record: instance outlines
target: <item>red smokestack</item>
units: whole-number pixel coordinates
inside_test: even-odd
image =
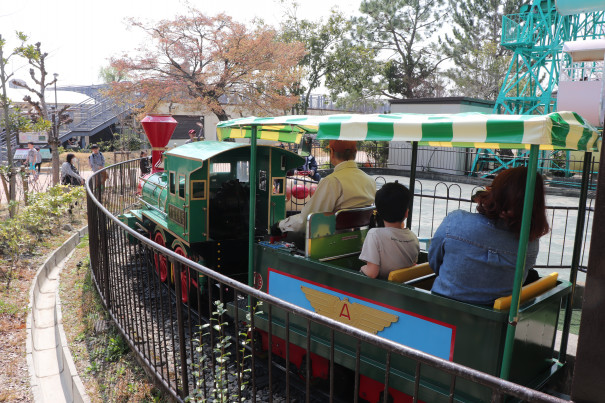
[[[152,148],[152,172],[163,171],[163,168],[157,166],[161,160],[161,156],[167,145],[177,125],[177,121],[168,114],[148,114],[141,122]]]

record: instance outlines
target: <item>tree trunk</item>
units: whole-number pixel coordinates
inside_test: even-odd
[[[16,213],[16,207],[15,203],[10,203],[12,201],[17,201],[16,192],[16,176],[17,174],[13,165],[12,156],[9,159],[9,173],[8,171],[9,178],[9,215],[12,219]],[[7,132],[7,144],[10,142],[8,131]],[[7,152],[10,153],[12,152],[10,147],[7,146]]]
[[[9,107],[6,89],[7,81],[6,83],[7,77],[5,71],[5,63],[6,59],[4,57],[3,48],[0,44],[0,80],[2,88],[3,102],[3,109],[5,124],[5,132],[7,152],[7,157],[9,169],[8,173],[9,179],[9,191],[7,195],[7,201],[9,205],[9,214],[11,218],[14,217],[16,210],[14,205],[9,202],[16,200],[16,182],[15,178],[16,174],[14,170],[13,153],[10,135],[11,135],[9,113]],[[0,42],[2,41],[2,37],[0,34]]]
[[[213,111],[219,120],[220,121],[225,121],[229,120],[229,115],[225,112],[224,108],[220,105],[219,105],[215,108],[217,109]],[[217,102],[218,104],[218,99]]]
[[[23,192],[24,198],[23,196],[24,204],[26,207],[28,204],[28,196],[29,192],[28,181],[27,177],[25,175],[21,175],[22,186],[23,188]]]
[[[53,125],[49,133],[49,144],[51,148],[52,177],[53,185],[56,185],[60,183],[60,177],[59,173],[60,169],[60,159],[58,149],[59,142],[57,130],[56,119],[55,115],[53,115],[52,122]]]

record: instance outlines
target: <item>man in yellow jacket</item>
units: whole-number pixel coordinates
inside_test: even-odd
[[[317,212],[335,212],[342,209],[355,208],[368,206],[374,203],[376,188],[375,180],[358,168],[355,159],[357,151],[357,143],[353,141],[347,141],[331,140],[329,145],[330,153],[330,161],[335,167],[333,173],[321,180],[314,194],[303,208],[300,214],[294,215],[279,222],[278,228],[283,232],[304,232],[307,218],[309,214]]]

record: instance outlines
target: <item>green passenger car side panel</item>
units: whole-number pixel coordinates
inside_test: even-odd
[[[428,291],[406,285],[368,278],[355,271],[291,254],[289,249],[261,244],[256,246],[256,269],[263,285],[261,290],[304,308],[423,351],[497,376],[503,357],[504,338],[507,324],[507,314],[491,308],[464,303],[432,294]],[[537,380],[536,374],[549,372],[553,366],[552,360],[558,313],[561,301],[570,291],[570,283],[563,282],[542,296],[522,306],[520,313],[511,380],[528,386]],[[450,376],[423,367],[422,377],[425,387],[421,388],[420,399],[426,401],[448,401]],[[392,384],[405,393],[413,394],[415,363],[398,356],[392,356]],[[367,343],[362,343],[362,373],[380,382],[384,381],[384,352]],[[349,368],[355,368],[356,340],[336,332],[336,362]],[[490,391],[482,386],[461,380],[456,381],[456,396],[469,401],[485,401],[490,399]],[[329,356],[330,330],[311,322],[312,339],[311,347],[314,352],[325,357]],[[290,340],[301,347],[306,347],[306,321],[290,314],[291,333]],[[285,313],[273,308],[274,329],[279,329],[278,323],[285,323]],[[255,324],[262,328],[267,323],[260,320]]]

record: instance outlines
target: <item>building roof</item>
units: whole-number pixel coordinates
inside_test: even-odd
[[[495,105],[495,101],[492,101],[483,99],[467,97],[441,97],[439,98],[426,98],[404,99],[398,99],[389,101],[391,105],[394,104],[458,104],[477,105],[493,107]]]
[[[87,97],[89,96],[80,93],[69,91],[63,91],[57,90],[56,94],[57,96],[57,104],[64,105],[68,104],[73,105],[79,104],[91,98]],[[24,104],[23,98],[27,95],[32,95],[30,92],[22,88],[13,88],[9,87],[7,90],[7,96],[14,104]],[[46,89],[45,95],[46,101],[49,106],[53,106],[55,101],[54,89],[50,87]],[[36,101],[36,95],[31,97]]]

